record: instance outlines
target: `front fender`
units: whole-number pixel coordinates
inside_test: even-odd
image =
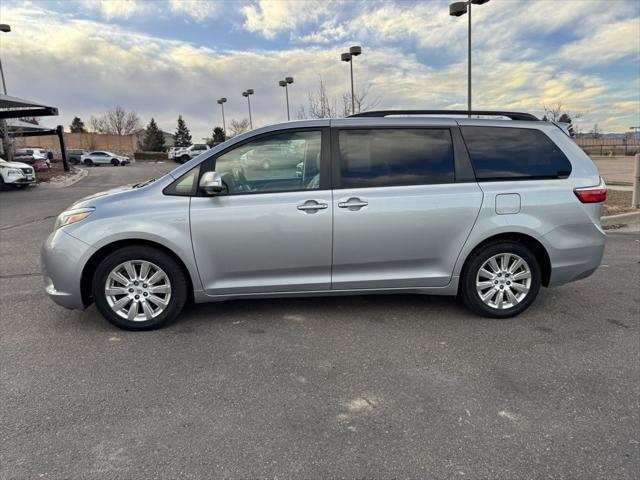
[[[142,240],[156,243],[172,251],[185,265],[189,273],[195,290],[203,289],[198,273],[192,247],[189,220],[190,197],[155,195],[148,198],[126,199],[112,201],[98,206],[87,222],[82,222],[66,227],[66,233],[90,245],[97,250],[116,242],[123,241]]]

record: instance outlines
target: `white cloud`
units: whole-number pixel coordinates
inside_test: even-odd
[[[129,18],[135,15],[141,14],[150,6],[139,0],[89,0],[84,3],[90,8],[99,8],[101,14],[104,18],[109,20],[117,18]]]
[[[625,57],[632,57],[631,60],[637,62],[640,58],[640,17],[602,25],[579,40],[564,46],[559,53],[559,58],[567,62],[587,66],[606,64]]]
[[[335,3],[327,0],[260,0],[240,8],[245,17],[244,28],[251,32],[256,32],[269,39],[274,38],[280,32],[294,29],[308,22],[321,18],[327,14]]]
[[[221,5],[220,3],[206,0],[170,0],[169,5],[172,12],[184,14],[192,18],[197,21],[204,21],[215,16],[219,13]]]

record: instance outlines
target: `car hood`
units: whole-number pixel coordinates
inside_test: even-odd
[[[101,200],[110,197],[124,193],[133,190],[135,184],[131,184],[123,186],[96,193],[82,198],[76,201],[70,208],[76,208],[84,206],[90,206],[89,203],[92,203],[93,200],[100,198]]]
[[[120,196],[119,200],[123,200],[127,198],[127,196],[141,194],[150,186],[161,184],[156,180],[149,180],[149,181],[126,185],[93,194],[82,198],[73,203],[68,209],[75,208],[92,207],[96,207],[102,203],[109,202],[115,198]],[[173,181],[173,177],[166,175],[163,178],[167,177],[167,181]],[[164,188],[165,181],[161,187],[159,188]]]
[[[27,163],[17,162],[8,162],[4,163],[0,163],[0,168],[4,167],[9,168],[32,168],[31,165],[25,164]]]

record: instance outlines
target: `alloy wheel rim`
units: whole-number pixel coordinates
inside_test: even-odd
[[[105,283],[104,292],[110,308],[120,317],[127,320],[137,322],[148,321],[160,315],[168,308],[171,297],[171,285],[168,275],[159,267],[153,263],[145,260],[129,260],[118,265],[110,272]]]
[[[531,286],[531,269],[527,262],[521,257],[512,253],[501,253],[491,257],[483,263],[476,276],[476,287],[477,293],[484,304],[494,309],[502,310],[515,307],[527,297]]]

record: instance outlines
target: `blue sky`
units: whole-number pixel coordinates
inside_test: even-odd
[[[368,89],[370,101],[378,101],[377,108],[463,108],[466,104],[466,19],[448,16],[448,1],[341,1],[325,0],[261,1],[135,0],[1,1],[0,22],[12,25],[12,33],[0,35],[0,47],[9,93],[59,106],[61,117],[42,120],[47,124],[68,123],[77,114],[85,120],[117,104],[137,111],[145,125],[152,115],[163,129],[173,132],[177,115],[182,113],[196,140],[209,134],[212,127],[222,122],[216,98],[227,96],[227,118],[247,118],[247,104],[240,92],[251,87],[257,92],[252,99],[255,126],[286,120],[283,91],[276,83],[287,74],[296,78],[290,92],[293,113],[306,104],[308,93],[316,90],[321,78],[339,110],[349,87],[348,65],[339,61],[340,53],[357,43],[364,51],[354,64],[357,91]],[[603,131],[621,131],[640,123],[640,2],[629,0],[495,0],[473,8],[474,108],[517,109],[542,114],[544,106],[563,105],[563,110],[580,115],[578,125],[587,133],[596,122]]]

